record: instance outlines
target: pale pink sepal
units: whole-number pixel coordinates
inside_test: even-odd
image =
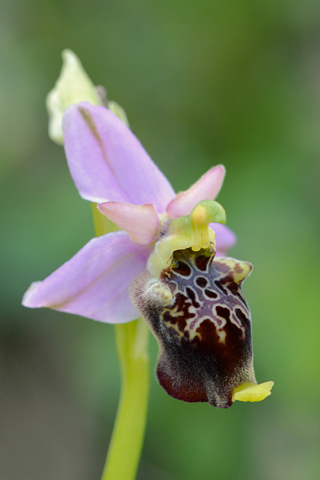
[[[188,190],[178,193],[174,199],[170,201],[166,209],[167,213],[174,218],[189,215],[194,207],[202,200],[214,200],[217,196],[221,188],[225,174],[225,167],[222,165],[217,165],[204,174],[198,181],[191,186]]]
[[[158,215],[154,205],[150,204],[145,204],[140,206],[127,203],[113,202],[106,202],[98,205],[99,210],[117,225],[128,233],[133,241],[141,245],[146,245],[152,242],[157,234],[159,225]]]
[[[237,238],[235,234],[226,226],[218,223],[212,223],[208,226],[215,231],[216,237],[216,256],[226,256],[228,250],[232,248],[236,244]]]
[[[108,109],[100,106],[94,106],[88,103],[83,103],[70,106],[66,111],[63,121],[64,141],[65,149],[71,175],[82,197],[92,202],[101,203],[108,201],[126,202],[141,205],[147,203],[153,203],[160,213],[165,210],[166,205],[176,195],[167,179],[153,162],[131,130]]]
[[[145,268],[147,258],[150,253],[148,248],[133,243],[128,235],[124,232],[115,232],[91,240],[72,258],[43,281],[33,283],[24,296],[23,305],[31,308],[46,307],[83,316],[95,320],[110,323],[124,323],[138,318],[139,314],[129,298],[128,287],[133,278]]]

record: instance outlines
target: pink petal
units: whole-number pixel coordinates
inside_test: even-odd
[[[232,248],[236,243],[237,238],[235,234],[226,226],[218,223],[211,223],[209,226],[215,231],[216,237],[216,256],[226,256],[228,250]]]
[[[189,215],[194,207],[202,200],[214,200],[217,196],[221,188],[225,174],[225,169],[223,165],[219,165],[212,168],[207,172],[194,184],[187,190],[177,194],[175,198],[171,200],[166,210],[168,214],[174,218]]]
[[[72,177],[82,197],[93,202],[100,203],[108,201],[126,202],[141,205],[147,203],[151,203],[155,205],[159,212],[163,211],[168,203],[174,196],[174,192],[169,182],[152,161],[134,134],[109,110],[100,106],[94,106],[88,103],[82,103],[78,105],[70,106],[66,111],[63,123],[65,150]]]
[[[127,203],[111,202],[107,202],[98,205],[99,210],[104,214],[118,226],[129,234],[133,242],[143,245],[147,245],[153,241],[158,231],[159,223],[158,215],[154,205],[146,204],[139,206]]]
[[[48,307],[58,310],[79,315],[96,320],[109,323],[124,323],[138,318],[139,314],[129,299],[128,287],[133,278],[145,268],[147,258],[150,252],[148,248],[134,244],[125,232],[115,232],[91,240],[72,258],[43,281],[32,284],[24,296],[23,305],[31,308]]]

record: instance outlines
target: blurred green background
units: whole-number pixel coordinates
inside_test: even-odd
[[[152,374],[150,405],[145,443],[138,480],[254,479],[317,480],[320,476],[319,290],[318,286],[320,111],[320,4],[317,0],[292,1],[169,1],[29,0],[2,0],[0,20],[1,50],[0,92],[1,124],[0,134],[1,244],[0,433],[0,478],[4,480],[77,480],[100,479],[119,396],[119,375],[112,327],[75,316],[44,310],[29,310],[19,306],[23,293],[32,281],[42,279],[68,259],[94,235],[89,203],[81,200],[69,176],[63,150],[48,139],[45,98],[60,73],[62,49],[70,48],[78,55],[94,83],[105,85],[110,97],[124,106],[135,133],[177,190],[185,189],[213,164],[226,164],[227,176],[219,200],[227,210],[228,224],[238,235],[238,244],[229,254],[254,263],[254,272],[243,288],[252,310],[256,374],[259,381],[275,380],[273,395],[257,405],[236,403],[230,410],[220,411],[205,404],[184,404],[165,395]],[[155,368],[157,352],[156,341],[151,342],[151,366]]]

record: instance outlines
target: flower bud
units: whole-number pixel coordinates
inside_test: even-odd
[[[60,75],[54,87],[49,93],[47,97],[46,102],[49,118],[49,136],[54,142],[63,145],[62,119],[66,108],[72,104],[76,104],[86,100],[94,105],[100,105],[102,103],[94,85],[83,68],[82,64],[76,55],[72,51],[67,49],[62,52],[63,64]]]

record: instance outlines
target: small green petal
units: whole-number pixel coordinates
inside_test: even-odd
[[[109,110],[117,116],[125,125],[129,126],[129,122],[125,111],[117,102],[113,101],[108,101],[108,103],[107,105]]]

